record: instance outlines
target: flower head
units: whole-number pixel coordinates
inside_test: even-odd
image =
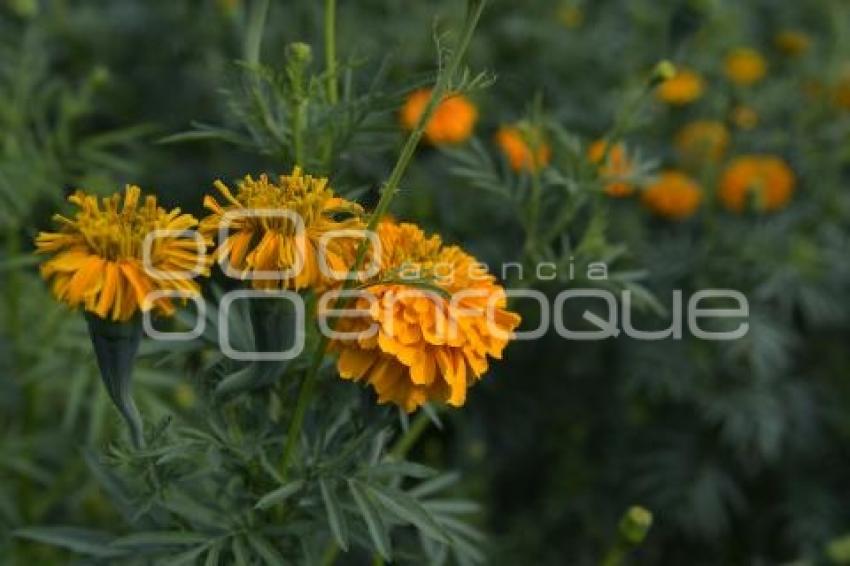
[[[724,70],[728,79],[734,83],[743,86],[750,86],[755,84],[762,80],[766,74],[767,70],[767,63],[760,53],[750,48],[743,47],[734,49],[728,53],[724,61]]]
[[[781,158],[770,155],[745,155],[737,158],[730,163],[721,177],[718,195],[721,202],[727,209],[736,212],[743,212],[751,198],[757,210],[768,212],[780,209],[788,203],[794,190],[795,178],[792,170]]]
[[[676,73],[673,77],[662,82],[656,89],[656,96],[662,101],[668,104],[676,106],[682,106],[692,103],[701,97],[705,88],[705,83],[701,75],[689,69],[678,69]]]
[[[656,181],[645,189],[642,196],[643,203],[651,210],[660,216],[673,220],[683,220],[693,215],[700,205],[702,198],[702,192],[698,184],[686,174],[673,170],[668,170],[660,174]]]
[[[358,296],[350,308],[366,313],[361,318],[341,318],[335,329],[349,338],[333,340],[331,349],[339,353],[338,369],[342,378],[368,382],[376,391],[380,403],[391,402],[410,412],[429,401],[444,402],[456,407],[464,404],[468,387],[481,378],[488,368],[488,357],[499,359],[520,319],[518,315],[506,310],[505,292],[474,258],[455,246],[444,246],[438,236],[427,237],[416,225],[383,221],[376,232],[380,241],[380,274],[363,288],[367,296]],[[413,281],[429,280],[429,288],[413,286]]]
[[[689,123],[680,130],[676,136],[675,141],[676,148],[686,161],[697,163],[706,162],[717,162],[726,154],[730,141],[730,135],[728,129],[721,121],[700,120]]]
[[[497,131],[496,142],[503,153],[507,158],[513,170],[518,172],[523,171],[535,171],[549,164],[551,157],[551,148],[545,141],[541,133],[529,129],[516,126],[503,126]]]
[[[425,129],[425,137],[428,142],[435,145],[453,144],[462,143],[471,137],[478,118],[478,110],[470,100],[461,94],[455,93],[448,95],[439,103]],[[400,120],[403,127],[408,130],[413,130],[425,110],[431,95],[431,89],[419,89],[410,94],[400,111]]]
[[[136,186],[127,186],[123,196],[118,193],[100,200],[79,190],[67,199],[80,209],[71,219],[58,214],[53,218],[62,225],[59,232],[41,232],[36,239],[37,252],[55,254],[41,265],[41,274],[50,284],[53,295],[73,308],[81,307],[99,317],[123,322],[132,318],[136,313],[153,309],[160,314],[171,315],[174,311],[173,301],[169,297],[150,298],[150,293],[158,291],[178,291],[190,296],[199,294],[199,284],[182,274],[209,275],[209,263],[203,255],[205,247],[186,233],[198,224],[195,218],[176,209],[167,212],[157,205],[156,196],[147,196],[141,203],[141,190]],[[144,257],[146,244],[148,248],[147,266]],[[168,231],[156,235],[157,230]]]
[[[614,197],[628,197],[634,192],[634,186],[625,180],[631,173],[633,166],[626,152],[624,144],[618,143],[609,150],[605,165],[600,166],[600,175],[607,180],[603,191],[608,195]],[[605,158],[607,144],[605,140],[597,140],[588,147],[588,157],[591,163],[598,164]]]
[[[804,54],[811,46],[811,39],[805,32],[790,29],[781,31],[774,36],[774,45],[780,52],[789,57],[797,57]]]
[[[201,221],[200,232],[209,239],[218,238],[223,228],[226,236],[215,251],[215,258],[243,279],[251,279],[253,287],[260,289],[290,288],[297,290],[308,288],[320,290],[337,284],[353,262],[354,253],[361,239],[355,233],[334,235],[330,232],[345,230],[362,230],[365,226],[360,217],[363,211],[359,205],[336,196],[325,179],[304,175],[297,166],[290,175],[280,176],[275,183],[263,174],[256,180],[249,176],[240,181],[235,195],[223,182],[217,180],[215,185],[225,201],[222,205],[212,196],[205,196],[204,206],[213,213]]]

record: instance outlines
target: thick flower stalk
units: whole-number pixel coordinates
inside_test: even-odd
[[[335,329],[345,335],[331,342],[331,350],[339,353],[338,370],[342,378],[368,382],[375,390],[380,403],[394,403],[410,413],[430,400],[460,407],[466,401],[467,389],[487,372],[489,358],[499,359],[520,319],[518,315],[507,310],[505,292],[474,258],[456,246],[444,246],[438,236],[427,237],[416,225],[386,221],[381,223],[377,231],[380,247],[372,259],[380,264],[379,273],[363,285],[361,294],[351,305],[352,310],[365,315],[340,319]]]
[[[141,338],[140,313],[152,311],[166,316],[174,313],[173,297],[190,298],[201,293],[195,277],[209,274],[209,261],[205,254],[206,243],[191,231],[197,224],[197,219],[178,210],[167,211],[158,206],[154,196],[147,196],[141,204],[141,191],[137,186],[128,186],[123,196],[117,194],[101,200],[79,191],[68,199],[80,209],[72,219],[61,215],[54,216],[61,225],[60,232],[39,234],[35,243],[39,253],[54,254],[41,266],[41,274],[50,283],[53,296],[74,308],[83,307],[86,312],[89,330],[102,378],[111,398],[127,423],[134,443],[138,448],[144,444],[141,418],[131,396],[132,366]]]
[[[352,264],[360,238],[353,232],[347,234],[339,231],[362,231],[365,226],[361,219],[363,209],[357,204],[336,196],[325,178],[316,178],[304,174],[297,166],[290,175],[280,176],[275,183],[264,174],[255,180],[249,175],[239,182],[235,195],[221,180],[214,183],[226,202],[220,203],[212,196],[205,196],[204,206],[213,213],[201,220],[200,231],[206,238],[219,239],[215,257],[231,276],[250,280],[253,287],[259,289],[287,288],[297,290],[308,289],[323,290],[338,284]]]

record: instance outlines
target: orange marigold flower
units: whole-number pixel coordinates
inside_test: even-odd
[[[425,139],[432,144],[437,145],[462,143],[471,137],[478,118],[478,111],[475,105],[466,97],[458,93],[446,95],[438,105],[425,129]],[[400,120],[403,127],[408,130],[413,130],[424,111],[431,96],[431,89],[419,89],[410,94],[400,112]]]
[[[767,70],[767,64],[764,58],[760,53],[753,49],[744,47],[734,49],[727,54],[724,63],[724,70],[728,79],[734,83],[743,86],[751,86],[762,80],[766,74]]]
[[[693,215],[700,205],[702,198],[702,192],[698,184],[686,174],[673,170],[668,170],[660,174],[654,183],[647,187],[642,196],[643,203],[656,214],[672,220],[683,220]]]
[[[751,197],[756,210],[769,212],[783,208],[791,198],[795,184],[795,176],[790,167],[779,157],[768,155],[745,155],[737,158],[730,163],[721,177],[718,195],[721,202],[727,209],[736,212],[744,211]]]
[[[169,297],[149,298],[151,292],[164,291],[180,292],[193,296],[200,294],[199,286],[188,274],[209,275],[209,263],[204,254],[206,243],[191,237],[189,231],[199,223],[193,216],[181,213],[180,209],[167,211],[157,205],[156,196],[148,195],[140,204],[141,192],[140,187],[127,185],[123,197],[119,192],[103,200],[79,190],[67,199],[80,209],[72,218],[56,214],[53,219],[62,225],[60,232],[41,232],[36,239],[37,252],[55,254],[41,265],[41,275],[50,283],[52,293],[57,299],[73,308],[81,307],[101,318],[126,322],[139,312],[152,310],[165,315],[172,315],[175,307]],[[146,238],[149,264],[145,265]]]
[[[811,38],[803,32],[796,30],[783,30],[776,34],[774,38],[774,44],[778,50],[788,57],[797,57],[808,51],[811,45]]]
[[[728,129],[721,121],[699,120],[685,125],[677,134],[675,140],[676,147],[685,160],[698,163],[707,161],[712,162],[718,161],[726,154],[730,141],[730,135]]]
[[[215,251],[215,257],[233,276],[250,279],[254,288],[261,289],[290,288],[296,290],[311,288],[320,290],[336,285],[353,262],[354,253],[362,238],[355,235],[340,237],[324,236],[330,232],[341,230],[362,230],[366,227],[361,218],[363,209],[357,204],[336,196],[325,178],[317,178],[303,174],[297,166],[290,175],[280,176],[275,183],[263,174],[256,180],[249,176],[240,181],[235,196],[223,182],[216,181],[215,186],[225,200],[224,206],[211,196],[205,196],[204,207],[213,212],[200,222],[200,232],[209,239],[220,238],[221,227],[228,234]]]
[[[512,126],[503,126],[497,131],[496,141],[502,152],[507,158],[513,170],[518,172],[523,171],[535,171],[549,164],[551,157],[551,147],[542,139],[543,135],[527,128]],[[532,146],[536,146],[536,151],[533,151]]]
[[[430,400],[458,407],[465,403],[468,388],[482,377],[488,368],[488,357],[500,359],[513,331],[520,322],[519,316],[507,310],[505,292],[474,258],[455,246],[444,246],[438,236],[427,237],[416,225],[383,221],[376,232],[380,241],[380,273],[362,289],[369,295],[357,297],[349,307],[365,314],[356,318],[340,318],[335,330],[346,334],[332,342],[330,349],[339,353],[338,370],[342,378],[367,382],[377,391],[379,403],[393,403],[410,413]],[[413,286],[413,281],[428,281],[428,285]]]
[[[692,103],[701,97],[705,89],[705,82],[701,75],[689,69],[678,69],[675,75],[661,83],[656,89],[656,96],[665,103],[676,106],[686,105]]]
[[[607,180],[603,191],[608,195],[614,197],[627,197],[634,193],[634,186],[625,180],[632,173],[633,165],[627,155],[624,144],[618,143],[612,147],[608,154],[606,163],[600,167],[600,175]],[[588,157],[591,163],[599,164],[605,156],[607,145],[606,140],[597,140],[588,147]]]

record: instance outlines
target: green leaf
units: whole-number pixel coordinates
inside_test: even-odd
[[[367,486],[370,493],[389,511],[401,520],[413,525],[425,535],[437,541],[447,543],[448,539],[445,533],[432,516],[418,501],[405,492],[386,486],[371,484]]]
[[[109,545],[113,538],[110,534],[98,531],[69,527],[55,526],[53,527],[32,527],[15,530],[13,534],[17,537],[68,549],[78,553],[101,558],[116,558],[127,555],[127,550],[114,548]]]
[[[253,547],[257,554],[261,556],[266,563],[271,566],[279,566],[284,564],[287,562],[280,553],[266,538],[259,535],[249,534],[247,536],[249,544]]]
[[[420,479],[424,479],[431,478],[437,475],[438,471],[423,465],[405,461],[397,462],[387,461],[365,469],[364,472],[371,476],[388,477],[394,477],[399,476]]]
[[[346,522],[338,500],[331,485],[324,479],[319,480],[321,493],[323,498],[331,530],[338,544],[344,551],[348,551],[348,527]]]
[[[136,533],[119,538],[115,540],[111,543],[112,546],[122,548],[155,548],[165,546],[175,546],[201,544],[208,541],[209,537],[203,534],[180,531],[161,531],[157,532],[146,532]]]
[[[304,485],[304,481],[300,480],[296,480],[288,483],[275,490],[268,493],[259,500],[255,506],[255,508],[264,510],[281,503],[302,489]]]
[[[208,550],[205,562],[204,561],[205,566],[219,566],[220,562],[221,555],[222,549],[222,545],[220,542],[212,545]]]
[[[349,479],[348,482],[349,489],[357,506],[362,514],[367,526],[369,534],[375,547],[380,555],[388,562],[392,561],[391,552],[391,539],[376,507],[369,495],[362,484],[356,480]]]
[[[165,566],[180,566],[193,565],[197,563],[197,559],[207,550],[208,545],[202,545],[195,548],[193,548],[163,560],[162,563]]]
[[[231,547],[234,557],[235,563],[239,566],[249,566],[250,563],[245,545],[242,537],[237,536],[232,539]]]

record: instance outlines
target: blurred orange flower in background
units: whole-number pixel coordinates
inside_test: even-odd
[[[472,136],[478,117],[478,111],[476,107],[468,98],[461,94],[455,93],[448,95],[439,103],[426,127],[424,136],[427,141],[434,145],[455,144],[464,142]],[[400,120],[403,127],[407,130],[413,130],[424,111],[431,96],[431,89],[419,89],[410,94],[401,109],[400,114]]]
[[[685,125],[677,134],[675,138],[675,147],[686,161],[697,163],[708,161],[713,162],[719,161],[725,154],[730,142],[730,135],[728,129],[722,122],[707,120],[698,120]]]
[[[728,53],[724,61],[724,71],[728,79],[732,82],[741,86],[751,86],[757,83],[763,79],[767,72],[767,64],[763,56],[754,49],[746,47],[741,47],[732,50]]]
[[[633,185],[624,180],[632,173],[633,165],[628,158],[624,144],[618,143],[609,150],[605,165],[600,165],[600,176],[611,181],[605,184],[604,191],[607,195],[614,197],[628,197],[635,191]],[[596,140],[588,149],[588,157],[591,163],[598,164],[604,159],[607,146],[606,140]]]
[[[701,97],[705,89],[705,82],[701,75],[690,69],[683,68],[677,70],[676,74],[671,78],[666,80],[659,85],[656,90],[656,95],[658,99],[668,104],[676,106],[686,105],[692,103]]]
[[[507,158],[513,171],[535,171],[549,164],[551,157],[551,148],[545,141],[542,134],[532,129],[520,126],[503,126],[496,132],[496,142],[502,152]]]
[[[718,195],[721,202],[727,209],[736,212],[743,212],[751,200],[756,210],[768,212],[783,208],[790,201],[796,181],[793,171],[781,158],[770,155],[746,155],[737,158],[728,165],[721,178]]]
[[[673,170],[668,170],[661,173],[653,184],[647,187],[642,194],[642,202],[657,215],[673,220],[683,220],[693,215],[699,207],[702,200],[702,192],[697,182],[687,175],[681,172]]]

